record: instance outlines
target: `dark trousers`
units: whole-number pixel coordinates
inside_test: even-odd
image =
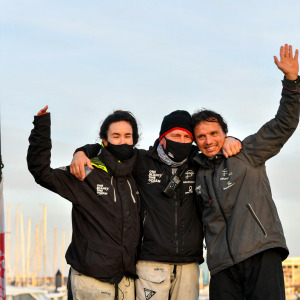
[[[219,272],[211,277],[209,293],[210,293],[210,300],[285,300],[285,295],[284,278],[283,273],[281,257],[279,253],[276,249],[270,249],[257,254],[233,266]]]

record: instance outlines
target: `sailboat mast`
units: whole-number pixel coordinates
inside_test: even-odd
[[[63,231],[62,242],[62,259],[61,263],[62,265],[61,269],[62,281],[63,286],[64,284],[64,273],[65,257],[65,237],[66,233],[64,229]]]
[[[24,213],[20,212],[20,220],[21,238],[21,247],[22,269],[22,285],[24,285],[26,280],[25,262],[25,249],[24,232],[24,225],[23,214]]]
[[[44,270],[44,285],[46,285],[46,266],[47,258],[46,253],[47,235],[47,208],[45,204],[43,207],[43,227],[44,231],[43,246],[43,250]]]
[[[18,284],[18,275],[19,255],[19,205],[17,205],[16,214],[16,221],[15,225],[16,231],[15,250],[15,264],[14,268],[15,272],[16,284]]]
[[[27,253],[26,270],[26,279],[27,285],[29,284],[30,270],[30,251],[31,241],[30,243],[31,237],[31,218],[28,219],[27,237]]]
[[[55,226],[54,231],[54,251],[53,256],[54,254],[53,259],[53,274],[55,280],[56,271],[57,263],[57,256],[56,258],[57,250],[57,229]]]

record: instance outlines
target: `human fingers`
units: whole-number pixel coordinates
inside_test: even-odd
[[[85,176],[85,165],[84,163],[80,163],[78,167],[78,176],[75,176],[82,181],[84,180]]]
[[[298,61],[298,56],[299,50],[297,49],[295,50],[295,54],[294,58]]]
[[[83,177],[82,172],[81,168],[82,169],[80,165],[80,162],[77,161],[73,159],[70,166],[70,173],[76,177],[77,179],[82,180],[84,179],[84,175]],[[84,166],[83,164],[83,168],[84,170]]]
[[[284,56],[287,57],[288,57],[289,53],[289,49],[288,44],[285,44],[284,49]]]
[[[228,158],[228,152],[227,154],[226,149],[225,151],[224,148],[222,152],[225,157]]]
[[[292,45],[289,45],[289,57],[293,58],[293,54]]]
[[[48,113],[47,111],[48,107],[48,105],[47,105],[37,113],[37,117],[38,116]]]
[[[274,62],[277,66],[278,68],[279,63],[280,63],[277,57],[275,55],[274,57]]]
[[[88,158],[86,164],[87,165],[89,169],[93,170],[94,169],[93,165],[92,165],[90,160]]]

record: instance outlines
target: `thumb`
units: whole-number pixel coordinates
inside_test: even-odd
[[[87,165],[89,169],[94,169],[94,167],[92,165],[90,160],[88,158],[86,165]]]
[[[228,158],[228,153],[223,149],[222,148],[222,152],[225,157]]]
[[[280,63],[277,57],[275,55],[274,58],[274,62],[277,66],[278,68],[279,66],[278,67],[279,64]]]

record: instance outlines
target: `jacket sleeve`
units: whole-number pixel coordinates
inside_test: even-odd
[[[283,81],[282,97],[280,101],[280,106],[274,118],[262,126],[256,134],[248,136],[243,142],[243,152],[250,163],[255,166],[261,165],[270,158],[276,155],[291,136],[297,127],[299,120],[300,96],[300,83],[299,76],[296,82],[285,79]]]
[[[86,144],[86,145],[76,149],[75,152],[75,153],[79,151],[84,151],[87,157],[90,158],[96,157],[98,155],[101,148],[101,145],[97,143],[95,144]]]
[[[50,113],[34,117],[34,126],[29,137],[29,146],[27,156],[27,160],[28,168],[37,183],[67,199],[73,203],[77,203],[78,186],[83,183],[78,180],[65,168],[52,169],[50,166],[52,144],[50,136]]]

